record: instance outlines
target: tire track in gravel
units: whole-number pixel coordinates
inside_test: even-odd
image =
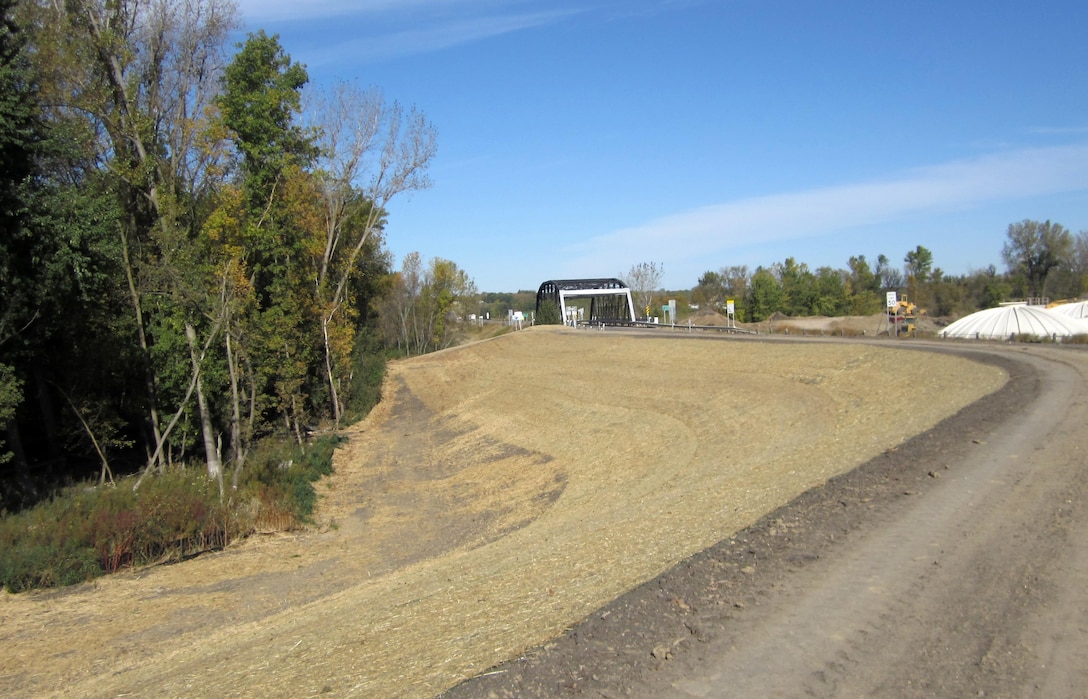
[[[1041,373],[1041,394],[976,448],[936,488],[815,567],[751,627],[742,645],[707,654],[706,668],[671,684],[671,691],[653,690],[653,696],[900,696],[1029,696],[1048,686],[1039,696],[1073,696],[1084,683],[1084,665],[1048,662],[1035,651],[1042,616],[1083,619],[1084,607],[1069,593],[1077,587],[1054,577],[1066,568],[1083,569],[1084,547],[1073,549],[1074,563],[1062,562],[1076,539],[1055,525],[1084,488],[1084,474],[1068,424],[1085,424],[1084,411],[1076,396],[1084,390],[1084,376],[1070,364],[1031,351],[1018,358]],[[1083,657],[1084,628],[1065,628],[1065,638],[1073,637]],[[1069,646],[1053,644],[1052,658]]]

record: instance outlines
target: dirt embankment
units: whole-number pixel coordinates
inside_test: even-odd
[[[349,431],[350,444],[337,455],[336,473],[323,487],[320,532],[266,538],[184,564],[132,572],[77,589],[0,598],[0,683],[12,696],[299,696],[313,694],[428,697],[546,641],[631,588],[751,524],[808,489],[897,446],[1006,382],[1004,371],[953,356],[912,352],[887,343],[801,343],[540,328],[396,364],[391,369],[386,400],[368,420]]]
[[[884,312],[870,315],[829,317],[825,316],[807,316],[793,317],[777,314],[771,318],[757,323],[732,323],[734,327],[757,332],[764,335],[777,334],[809,336],[846,337],[866,337],[895,336],[900,333],[907,334],[906,321],[900,318],[898,329]],[[914,336],[934,337],[941,327],[941,319],[920,314],[910,320],[915,329]],[[731,324],[727,317],[714,311],[700,310],[691,316],[690,320],[693,325],[724,327]]]
[[[1088,382],[1088,353],[1077,347],[986,345],[957,345],[955,350],[1005,368],[1011,378],[1003,388],[921,434],[815,489],[611,602],[557,638],[447,692],[446,699],[583,696],[667,698],[779,696],[1018,697],[1081,697],[1088,678],[1088,487],[1082,435],[1088,409],[1082,398]]]

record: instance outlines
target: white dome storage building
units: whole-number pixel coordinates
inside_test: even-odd
[[[1002,306],[977,312],[956,321],[940,331],[939,336],[947,338],[997,340],[1007,340],[1014,339],[1018,336],[1029,336],[1043,339],[1048,338],[1057,340],[1074,336],[1088,334],[1088,323],[1055,313],[1040,306],[1029,306],[1024,304]]]
[[[1084,319],[1088,319],[1088,301],[1080,301],[1078,302],[1066,303],[1054,307],[1048,310],[1054,313],[1078,320]]]

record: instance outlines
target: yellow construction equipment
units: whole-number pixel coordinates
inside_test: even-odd
[[[894,329],[890,334],[901,335],[914,335],[916,331],[916,320],[917,316],[926,314],[925,309],[920,309],[904,295],[892,306],[887,308],[888,321]]]

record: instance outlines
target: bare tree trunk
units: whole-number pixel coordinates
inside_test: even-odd
[[[256,418],[257,394],[257,386],[253,369],[247,357],[243,356],[243,360],[246,367],[246,374],[250,377],[249,382],[249,408],[247,422],[244,433],[244,443],[248,452],[248,437],[253,434],[254,422]],[[241,462],[236,467],[232,482],[233,488],[237,489],[239,480],[241,473]]]
[[[335,429],[339,429],[342,412],[337,389],[335,376],[333,371],[332,360],[332,351],[330,343],[328,326],[331,321],[330,317],[326,316],[322,318],[322,327],[324,339],[325,363],[330,392],[330,396],[333,409],[333,413]]]
[[[297,442],[301,446],[304,442],[304,438],[301,424],[298,419],[299,411],[297,405],[297,398],[293,395],[291,399],[292,407],[292,414],[291,421]]]
[[[185,330],[188,341],[196,386],[196,392],[208,472],[210,476],[216,479],[219,484],[221,499],[223,494],[222,464],[217,447],[217,443],[210,415],[202,389],[202,382],[200,377],[201,363],[197,353],[196,342],[196,332],[191,324],[185,323]]]
[[[197,381],[197,376],[195,373],[190,380],[190,384],[178,410],[164,430],[161,439],[157,439],[156,449],[154,453],[149,457],[147,465],[133,486],[133,491],[138,490],[143,480],[152,469],[153,464],[162,459],[162,450],[165,444],[165,441],[183,413],[185,405],[192,395],[195,389]]]
[[[236,491],[247,454],[249,431],[243,431],[242,424],[241,393],[239,389],[240,378],[239,373],[238,358],[234,345],[233,309],[234,287],[230,282],[229,268],[224,268],[222,279],[220,297],[224,327],[224,346],[227,363],[231,401],[230,426],[232,460],[234,464],[232,479],[232,489]]]
[[[33,483],[30,468],[16,420],[12,419],[5,424],[6,442],[12,453],[12,459],[19,483],[25,490],[30,491]]]
[[[154,375],[151,365],[150,352],[147,340],[140,296],[135,284],[129,252],[127,235],[121,230],[122,252],[126,275],[135,315],[138,342],[144,364],[144,375],[145,387],[148,393],[148,405],[150,425],[155,443],[155,449],[153,454],[148,460],[148,467],[157,466],[161,471],[163,464],[163,437],[159,428],[159,417],[157,409],[157,394]]]
[[[225,344],[231,392],[231,446],[234,464],[234,469],[232,477],[232,489],[237,489],[241,473],[244,466],[247,450],[243,441],[241,419],[241,398],[238,386],[239,380],[237,363],[235,358],[229,325],[225,333]]]
[[[62,395],[67,401],[73,412],[82,425],[101,461],[101,470],[100,474],[99,485],[104,485],[108,476],[111,485],[115,483],[112,471],[109,466],[107,457],[104,451],[95,435],[93,430],[69,395],[54,383],[53,385]]]

